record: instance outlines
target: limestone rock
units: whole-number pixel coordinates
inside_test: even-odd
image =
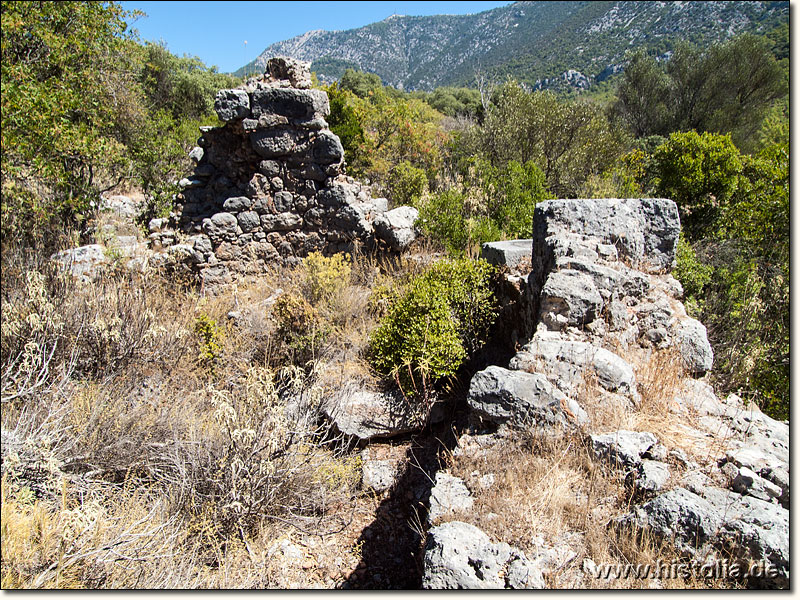
[[[372,391],[353,385],[347,385],[339,391],[323,406],[325,414],[343,434],[365,441],[382,438],[388,438],[413,431],[423,426],[427,417],[423,412],[412,407],[398,394]]]
[[[625,430],[619,430],[614,432],[591,435],[592,451],[598,459],[607,461],[618,468],[630,469],[636,467],[642,463],[642,455],[650,448],[657,443],[657,438],[651,432],[636,432]]]
[[[497,423],[511,423],[522,426],[534,423],[540,425],[549,424],[572,425],[584,423],[587,418],[586,413],[577,402],[568,398],[542,375],[509,370],[496,366],[491,366],[473,375],[468,394],[468,402],[471,408],[476,414],[489,421]]]
[[[218,91],[215,101],[214,108],[221,121],[227,122],[245,118],[250,114],[250,98],[246,91],[237,89],[227,89]]]
[[[713,363],[713,351],[707,337],[707,332],[705,326],[695,319],[687,318],[681,321],[677,330],[677,337],[678,347],[687,368],[693,374],[701,375],[710,370]]]
[[[532,245],[532,239],[503,241],[484,243],[481,249],[481,258],[494,265],[499,266],[503,265],[514,271],[518,270],[528,272],[530,271],[530,264]]]
[[[428,522],[432,523],[444,516],[454,511],[470,511],[473,507],[474,499],[462,479],[442,472],[437,472],[434,485],[431,490],[428,517]]]
[[[389,460],[380,460],[365,458],[362,452],[362,485],[367,488],[379,493],[390,489],[395,483],[397,476],[397,464]]]
[[[71,249],[65,250],[53,255],[52,260],[61,265],[74,277],[82,281],[88,281],[96,279],[99,275],[104,264],[108,262],[103,246],[99,244],[91,244]]]
[[[677,207],[673,201],[666,199],[579,199],[575,200],[551,200],[537,204],[534,214],[534,255],[546,260],[548,254],[552,256],[553,246],[558,243],[558,237],[570,233],[594,238],[598,243],[614,245],[622,258],[629,260],[634,266],[654,270],[670,270],[674,263],[680,227]],[[549,252],[543,248],[550,245]]]
[[[551,273],[544,286],[541,297],[541,319],[551,330],[559,330],[567,326],[579,327],[593,321],[600,315],[603,305],[603,300],[591,277],[576,270],[567,269]]]
[[[487,535],[478,528],[463,522],[454,521],[431,528],[428,533],[424,558],[423,589],[543,589],[545,585],[541,571],[530,562],[521,551],[502,543],[493,544]]]
[[[417,237],[415,225],[419,215],[418,210],[412,207],[405,206],[401,206],[378,216],[373,223],[376,236],[385,241],[393,250],[400,251],[405,250]]]

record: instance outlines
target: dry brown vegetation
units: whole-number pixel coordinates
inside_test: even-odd
[[[2,587],[259,587],[301,585],[276,571],[273,542],[291,536],[344,531],[352,521],[360,482],[360,461],[320,418],[320,402],[337,377],[373,378],[360,353],[377,319],[368,299],[375,284],[395,285],[421,265],[411,260],[383,266],[366,256],[331,274],[329,260],[239,283],[212,297],[158,274],[138,275],[124,268],[112,269],[94,283],[80,284],[54,270],[49,263],[4,255],[2,331],[3,524]]]

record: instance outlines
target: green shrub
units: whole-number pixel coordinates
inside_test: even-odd
[[[207,365],[213,372],[214,366],[222,351],[222,333],[216,322],[205,314],[201,314],[195,321],[194,330],[200,341],[200,350],[198,358]]]
[[[396,206],[403,205],[415,205],[425,192],[427,188],[427,177],[423,169],[415,167],[405,160],[392,168],[389,174],[387,185],[393,202]]]
[[[351,271],[350,256],[343,254],[337,254],[331,257],[326,257],[318,252],[311,252],[303,261],[306,277],[306,288],[307,294],[312,303],[316,303],[332,297],[349,285]]]
[[[676,255],[676,266],[673,274],[681,283],[684,289],[687,311],[694,316],[698,316],[704,305],[703,294],[704,287],[710,282],[714,271],[713,267],[698,260],[696,253],[682,233],[678,243]]]
[[[672,133],[666,142],[655,150],[653,160],[654,182],[657,193],[663,197],[674,199],[680,210],[682,226],[690,239],[698,239],[711,231],[719,215],[720,207],[725,206],[738,190],[743,170],[743,163],[739,152],[729,135],[723,135],[690,131],[683,133]]]
[[[440,261],[434,265],[411,283],[405,294],[394,302],[369,341],[369,359],[375,369],[393,378],[405,393],[420,398],[425,396],[437,381],[454,375],[465,360],[483,344],[496,313],[496,302],[489,282],[494,270],[487,262],[461,259]]]
[[[463,193],[453,189],[442,191],[431,195],[422,202],[418,203],[419,215],[419,223],[423,232],[444,246],[447,251],[453,254],[460,254],[467,248],[469,236],[465,212],[465,198]]]

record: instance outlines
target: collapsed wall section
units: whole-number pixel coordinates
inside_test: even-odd
[[[263,77],[250,79],[242,88],[219,91],[214,107],[224,127],[204,127],[198,145],[190,154],[196,165],[193,175],[181,181],[176,225],[187,238],[177,245],[175,234],[162,219],[150,222],[152,246],[170,247],[169,252],[200,273],[204,281],[223,281],[232,273],[259,273],[273,265],[292,265],[312,251],[330,254],[380,246],[393,251],[403,250],[415,239],[416,210],[408,206],[389,211],[385,198],[372,198],[369,189],[345,175],[344,149],[338,137],[330,131],[325,118],[331,113],[326,92],[311,88],[309,64],[290,59],[272,58]]]

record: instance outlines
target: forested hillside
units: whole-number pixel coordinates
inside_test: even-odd
[[[313,62],[312,67],[323,81],[338,79],[347,67],[377,73],[385,84],[408,90],[430,90],[443,86],[476,85],[476,77],[502,81],[507,75],[531,86],[569,90],[586,89],[604,81],[621,70],[626,52],[632,48],[641,49],[654,56],[668,56],[680,41],[688,41],[703,49],[741,33],[765,34],[788,18],[788,2],[666,2],[605,1],[601,2],[522,2],[472,15],[445,15],[425,17],[393,16],[381,22],[346,31],[311,31],[301,36],[273,44],[266,48],[253,63],[236,72],[241,75],[257,71],[270,56],[285,55]]]

